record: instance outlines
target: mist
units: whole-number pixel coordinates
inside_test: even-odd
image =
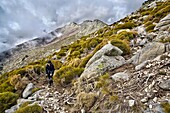
[[[139,8],[141,5],[145,0],[0,0],[0,52],[1,52],[15,46],[16,45],[21,43],[32,39],[36,37],[39,37],[45,35],[45,32],[42,31],[46,30],[48,32],[64,25],[70,22],[75,22],[79,23],[85,20],[90,20],[99,19],[108,24],[110,24],[124,17]]]

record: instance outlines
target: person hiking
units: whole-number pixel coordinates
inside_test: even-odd
[[[49,60],[46,65],[46,74],[48,78],[49,85],[50,87],[53,83],[53,80],[52,80],[55,69],[54,66],[50,60]]]

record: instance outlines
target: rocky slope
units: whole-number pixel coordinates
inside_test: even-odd
[[[85,21],[80,24],[74,23],[74,22],[57,29],[53,31],[42,37],[34,39],[18,45],[16,47],[6,51],[0,53],[0,70],[3,68],[7,71],[21,67],[29,63],[33,62],[38,59],[48,56],[50,54],[55,53],[53,52],[58,49],[63,45],[67,45],[74,41],[78,39],[82,36],[90,34],[102,28],[107,25],[101,21],[96,19],[95,21],[87,20]],[[46,53],[48,55],[43,55]],[[50,50],[54,49],[54,51],[53,51]],[[23,61],[24,59],[24,63],[23,65]]]
[[[87,36],[82,37],[70,44],[62,46],[58,51],[47,53],[45,50],[44,54],[48,54],[42,59],[31,63],[23,67],[4,74],[0,78],[0,103],[7,91],[12,92],[5,102],[9,104],[7,107],[3,104],[1,105],[3,112],[10,113],[17,112],[15,113],[26,112],[28,109],[30,112],[59,113],[87,113],[91,112],[98,113],[170,113],[170,33],[170,12],[170,0],[149,0],[144,3],[140,9],[117,22],[116,22],[109,26],[103,28]],[[44,66],[47,59],[51,59],[56,69],[53,79],[54,83],[52,87],[48,87],[46,78],[44,74]],[[9,101],[10,97],[15,97],[14,101]],[[17,98],[16,94],[20,95]]]

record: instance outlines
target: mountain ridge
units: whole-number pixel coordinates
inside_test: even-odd
[[[118,113],[170,113],[170,69],[170,22],[170,0],[149,0],[143,4],[140,9],[132,13],[126,17],[108,26],[102,28],[88,35],[79,38],[75,40],[70,40],[71,38],[75,39],[76,34],[71,37],[61,40],[61,43],[54,43],[48,49],[42,48],[42,54],[38,55],[38,49],[32,59],[37,59],[36,61],[33,61],[27,65],[22,66],[21,64],[27,61],[26,58],[20,61],[17,56],[12,58],[18,61],[18,66],[22,67],[17,69],[17,65],[13,65],[13,63],[9,61],[4,70],[16,66],[16,69],[6,73],[0,76],[0,94],[2,95],[0,98],[4,98],[3,95],[10,95],[7,99],[15,96],[14,106],[10,105],[6,108],[4,104],[2,104],[3,112],[9,113],[14,112],[18,113],[26,111],[31,108],[35,108],[37,112],[42,113],[40,112],[51,113],[58,112],[83,113],[87,112]],[[45,75],[44,67],[49,58],[52,62],[56,70],[55,71],[53,78],[54,83],[52,87],[48,87],[48,82]],[[39,61],[36,56],[43,56]],[[55,46],[58,44],[61,46]],[[60,45],[61,44],[67,44],[65,45]]]

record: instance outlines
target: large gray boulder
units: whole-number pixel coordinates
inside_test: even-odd
[[[112,45],[112,44],[108,44],[106,45],[94,54],[92,58],[90,59],[86,65],[86,67],[88,67],[94,62],[102,57],[102,55],[113,56],[117,56],[122,54],[123,52],[123,51],[119,49],[119,48]]]
[[[170,28],[170,14],[167,15],[167,16],[160,20],[160,22],[155,26],[154,30],[158,30],[162,31],[167,30]]]
[[[32,91],[34,87],[33,83],[29,83],[26,87],[22,94],[23,98],[27,98],[31,93],[32,95]]]
[[[129,61],[136,65],[141,64],[143,62],[147,60],[149,60],[153,59],[159,55],[163,54],[165,51],[165,44],[157,42],[154,42],[146,44],[146,46],[140,50],[137,54],[132,57]]]
[[[104,74],[104,72],[106,72],[108,70],[114,69],[124,64],[125,64],[125,59],[121,56],[120,56],[123,52],[118,48],[110,44],[105,45],[102,49],[101,49],[90,59],[85,68],[85,69],[80,78],[87,78],[85,79],[89,78]]]

